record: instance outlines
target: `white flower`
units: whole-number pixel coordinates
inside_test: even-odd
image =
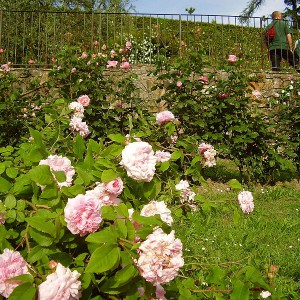
[[[260,294],[260,296],[264,299],[268,298],[270,295],[271,297],[271,293],[268,291],[262,291]]]

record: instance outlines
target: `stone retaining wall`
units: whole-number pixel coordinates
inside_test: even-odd
[[[268,98],[276,92],[279,92],[290,83],[291,80],[300,79],[300,74],[293,72],[269,72],[254,72],[249,74],[249,76],[251,83],[254,87],[254,89],[259,90],[267,102]],[[128,71],[120,70],[113,70],[116,72],[116,76],[126,76],[127,72],[133,72],[137,74],[136,85],[140,91],[140,96],[143,100],[151,102],[157,100],[160,96],[164,94],[164,90],[151,91],[156,82],[156,77],[150,73],[154,67],[150,65],[137,65],[132,67],[132,69]],[[29,74],[28,81],[34,77],[40,78],[40,81],[46,81],[49,70],[43,69],[15,69],[12,71],[19,76],[24,78],[25,74]],[[225,71],[214,71],[211,69],[205,69],[203,73],[204,76],[208,76],[212,72],[217,72],[217,77],[225,80],[227,75]],[[107,72],[111,72],[109,69]]]

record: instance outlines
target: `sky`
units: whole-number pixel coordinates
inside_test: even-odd
[[[185,9],[192,7],[196,9],[194,14],[205,15],[222,15],[239,16],[248,4],[250,0],[132,0],[132,4],[135,6],[136,12],[140,13],[159,14],[186,14]],[[268,17],[272,12],[276,10],[283,11],[285,7],[284,0],[265,0],[264,3],[259,10],[256,11],[253,16],[258,17],[264,16]]]

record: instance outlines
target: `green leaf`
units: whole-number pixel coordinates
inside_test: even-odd
[[[73,197],[77,196],[79,194],[83,194],[85,193],[85,189],[84,186],[80,185],[72,185],[71,187],[67,187],[63,186],[61,190],[62,190],[63,194],[65,194],[67,196],[72,198]]]
[[[108,170],[104,170],[101,176],[101,181],[104,182],[109,182],[115,180],[118,176],[114,170],[110,169]]]
[[[77,135],[75,139],[75,144],[74,142],[73,150],[75,154],[79,160],[82,160],[84,154],[86,150],[85,146],[85,142],[83,138],[79,135]]]
[[[43,159],[44,155],[44,150],[39,148],[35,148],[31,150],[30,150],[29,154],[27,158],[29,160],[32,162],[38,162]]]
[[[56,199],[58,196],[58,190],[56,185],[50,184],[52,185],[47,186],[43,189],[41,194],[40,197],[42,199],[48,199],[46,200],[52,199]]]
[[[173,161],[177,160],[182,157],[183,153],[180,151],[176,151],[172,153],[171,156],[171,160],[175,160]]]
[[[11,194],[8,194],[5,199],[4,203],[6,207],[6,208],[11,209],[15,208],[17,204],[16,198]]]
[[[109,136],[108,134],[108,138],[113,141],[116,142],[120,143],[124,143],[126,139],[126,138],[124,135],[120,134],[110,134]]]
[[[169,169],[170,165],[169,161],[165,161],[167,162],[162,162],[160,166],[159,165],[159,169],[162,173],[163,172]]]
[[[5,171],[6,167],[5,163],[1,162],[3,163],[0,163],[0,174],[1,174]]]
[[[31,137],[34,139],[34,143],[39,146],[43,146],[42,137],[42,135],[40,131],[35,130],[31,128],[29,129]]]
[[[102,208],[101,206],[101,210],[102,216],[103,218],[109,220],[115,220],[116,218],[116,214],[113,207],[111,206],[103,206]]]
[[[30,228],[29,231],[29,233],[32,239],[38,244],[43,247],[48,247],[53,244],[54,238],[52,237],[48,234],[41,232],[40,232],[33,228]]]
[[[243,188],[241,184],[240,184],[238,180],[234,179],[232,179],[226,183],[231,187],[229,188],[231,188],[235,190],[242,190]]]
[[[259,271],[253,266],[249,266],[247,269],[245,276],[245,278],[253,283],[258,284],[262,287],[269,291],[270,287],[265,281],[263,277]]]
[[[115,283],[109,288],[116,288],[124,285],[138,275],[138,272],[136,268],[132,265],[127,265],[127,266],[120,270],[115,274],[114,279]]]
[[[114,269],[119,262],[120,256],[120,250],[117,245],[111,244],[105,244],[99,248],[96,249],[92,254],[89,262],[86,268],[86,272],[89,273],[101,273],[109,270]]]
[[[36,293],[36,289],[31,283],[27,282],[25,283],[20,285],[15,288],[9,297],[8,300],[34,300],[35,298]]]
[[[249,300],[250,294],[248,286],[238,279],[234,279],[236,280],[233,280],[233,291],[230,295],[230,299],[233,300]]]
[[[96,244],[105,243],[109,243],[116,244],[118,236],[114,227],[108,227],[96,233],[89,234],[85,240],[90,243],[98,243]]]
[[[10,167],[12,168],[7,168],[6,171],[7,176],[10,178],[16,178],[18,174],[18,169],[14,168]]]
[[[55,176],[56,180],[61,183],[61,182],[65,182],[66,180],[66,175],[64,171],[52,171],[52,172]]]
[[[9,191],[12,186],[12,184],[8,181],[2,177],[0,177],[0,191],[1,193],[5,193]]]
[[[13,193],[16,195],[25,194],[29,194],[32,190],[32,185],[31,187],[32,182],[28,176],[26,175],[22,176],[20,176],[17,178],[13,187]]]
[[[123,149],[123,146],[119,145],[111,144],[113,145],[110,145],[104,150],[99,154],[103,157],[114,156],[112,157],[120,155]]]
[[[127,236],[127,228],[125,224],[125,220],[117,219],[116,221],[117,227],[121,237],[126,238]]]
[[[117,206],[115,206],[116,213],[120,216],[123,217],[127,217],[129,216],[128,212],[128,208],[127,208],[126,204],[122,203]]]
[[[28,176],[32,179],[31,180],[43,186],[50,185],[54,180],[53,176],[48,165],[40,165],[35,167],[28,172]]]
[[[77,167],[76,170],[77,173],[79,178],[83,181],[84,185],[89,185],[94,179],[94,178],[91,174],[91,173],[86,170],[82,168]]]
[[[39,246],[35,246],[37,247],[32,248],[28,256],[28,262],[30,263],[34,263],[39,260],[46,256],[49,252],[49,250],[48,248],[44,248],[38,245]]]
[[[27,274],[24,274],[17,276],[7,280],[8,281],[15,281],[13,280],[21,281],[25,283],[26,282],[32,283],[34,282],[34,278],[31,275]]]
[[[25,219],[27,223],[38,231],[50,234],[53,237],[55,237],[56,233],[56,229],[54,224],[50,221],[47,221],[47,219],[37,216],[32,216],[34,217],[29,217]]]

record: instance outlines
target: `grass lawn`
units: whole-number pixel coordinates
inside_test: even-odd
[[[277,296],[273,295],[271,299],[300,299],[300,184],[296,179],[290,181],[279,182],[273,186],[257,186],[250,190],[253,194],[255,206],[254,211],[250,214],[244,216],[237,201],[238,191],[229,190],[226,184],[209,180],[207,185],[200,188],[200,193],[205,200],[199,204],[199,208],[196,212],[177,217],[175,226],[176,234],[183,242],[186,267],[182,273],[183,277],[192,276],[196,285],[196,290],[208,289],[213,286],[217,289],[231,289],[231,277],[242,276],[243,268],[248,265],[254,265],[271,285],[275,287]],[[207,293],[198,293],[197,299],[228,299],[226,298],[216,298]],[[227,171],[223,175],[222,179],[234,177]],[[276,272],[270,273],[271,266],[276,266]],[[253,299],[262,299],[254,297]]]

